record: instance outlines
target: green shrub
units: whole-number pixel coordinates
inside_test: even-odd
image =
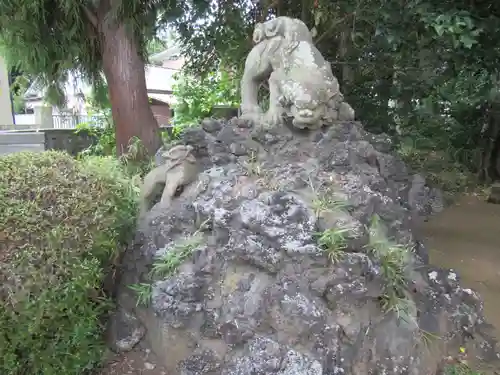
[[[110,125],[104,127],[100,127],[92,126],[86,123],[82,123],[77,125],[75,132],[76,134],[83,133],[89,134],[94,140],[93,144],[86,149],[81,152],[81,156],[88,156],[92,155],[97,156],[116,156],[116,143],[115,130],[114,126]]]
[[[478,181],[476,175],[468,166],[461,162],[461,159],[478,160],[478,152],[448,149],[442,150],[435,148],[421,147],[417,144],[406,143],[401,145],[398,151],[404,161],[415,171],[424,175],[431,185],[442,189],[445,195],[445,199],[449,202],[453,201],[458,194],[470,192],[478,189]]]
[[[175,77],[176,82],[173,88],[173,94],[176,98],[177,102],[174,109],[174,121],[177,126],[183,127],[197,124],[204,118],[209,116],[214,106],[219,105],[240,106],[240,99],[239,84],[241,73],[236,71],[231,72],[226,70],[221,66],[218,72],[214,72],[202,77],[198,77],[187,74],[180,74]]]
[[[65,153],[50,151],[42,153],[19,153],[0,157],[0,375],[62,375],[85,374],[100,362],[103,352],[103,318],[111,306],[102,289],[105,270],[134,229],[137,200],[137,183],[129,177],[116,159],[103,157],[91,157],[75,160]]]

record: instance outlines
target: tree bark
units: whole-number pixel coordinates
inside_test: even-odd
[[[487,123],[483,130],[481,146],[482,150],[481,158],[478,177],[480,182],[484,183],[488,183],[496,181],[500,179],[500,107],[499,103],[494,102],[488,104],[487,111],[487,115],[486,119]]]
[[[148,154],[152,157],[161,145],[158,123],[152,113],[147,94],[144,62],[138,51],[138,44],[134,37],[128,32],[124,24],[118,24],[110,19],[110,16],[100,20],[99,26],[102,42],[103,69],[107,80],[113,120],[116,128],[117,155],[121,155],[127,152],[131,140],[135,137],[139,138]]]
[[[354,78],[354,74],[352,69],[351,64],[350,54],[352,46],[351,35],[351,30],[348,23],[345,23],[341,28],[339,38],[339,45],[338,54],[339,58],[343,63],[341,70],[341,83],[342,91],[349,92],[352,86]]]

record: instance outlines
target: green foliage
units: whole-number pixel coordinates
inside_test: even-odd
[[[203,243],[203,236],[201,232],[205,227],[208,221],[202,222],[198,230],[190,236],[179,240],[171,247],[165,250],[164,254],[156,258],[148,275],[150,279],[159,278],[166,278],[173,274],[183,262],[187,260],[193,253],[193,251]],[[130,285],[129,288],[135,292],[137,297],[137,305],[146,305],[150,302],[152,291],[152,283],[139,283]]]
[[[159,38],[156,37],[154,38],[148,42],[147,47],[147,53],[150,55],[158,53],[164,51],[167,47],[167,43],[163,40]]]
[[[18,114],[20,113],[24,113],[25,109],[25,102],[24,95],[29,87],[31,83],[30,78],[24,75],[18,75],[11,84],[10,88],[12,96],[14,111],[14,113]]]
[[[129,174],[134,176],[135,175],[143,177],[154,167],[154,162],[153,158],[147,158],[145,159],[141,156],[145,155],[146,151],[144,146],[141,140],[137,137],[133,137],[130,141],[127,148],[127,152],[124,153],[119,157],[119,161],[124,165]]]
[[[78,124],[75,130],[76,134],[84,132],[94,139],[93,144],[81,152],[81,156],[87,156],[91,155],[98,156],[116,156],[116,133],[114,124],[111,115],[111,106],[108,93],[107,85],[98,85],[93,88],[91,93],[86,99],[86,108],[88,116],[92,119],[94,118],[99,119],[99,123],[92,121]]]
[[[351,229],[345,228],[333,228],[317,234],[318,238],[318,244],[327,254],[330,260],[334,263],[339,261],[342,256],[343,252],[346,248],[346,238]]]
[[[479,27],[477,27],[469,12],[465,11],[458,11],[442,14],[435,12],[427,12],[423,9],[419,11],[422,16],[422,21],[426,23],[428,28],[433,28],[436,34],[433,38],[438,39],[442,37],[450,38],[452,44],[455,48],[462,47],[469,49],[479,42],[476,40],[483,30]]]
[[[116,140],[115,131],[114,127],[109,125],[105,127],[97,127],[87,123],[81,123],[76,126],[75,133],[78,134],[82,132],[86,133],[94,139],[93,144],[79,154],[82,156],[87,156],[91,155],[98,156],[116,156]]]
[[[133,284],[128,287],[137,294],[137,299],[136,306],[147,306],[149,303],[151,299],[152,291],[152,284],[146,283],[141,283],[137,284]]]
[[[78,157],[79,159],[91,156],[107,156],[117,158],[116,151],[116,139],[114,126],[110,125],[103,127],[99,127],[85,123],[77,125],[75,132],[78,134],[84,132],[94,139],[93,143],[87,148],[79,153]],[[143,159],[144,149],[142,142],[136,136],[130,140],[127,152],[119,156],[118,160],[130,176],[143,176],[149,172],[153,166],[153,159]]]
[[[182,135],[183,127],[182,125],[178,126],[177,125],[173,125],[169,130],[171,130],[170,134],[165,128],[161,133],[162,141],[163,145],[167,145],[180,139],[181,135]]]
[[[408,322],[412,321],[411,313],[413,309],[413,303],[407,296],[407,279],[409,268],[411,261],[411,252],[406,247],[394,243],[388,239],[379,217],[375,214],[372,218],[369,230],[370,236],[369,247],[375,258],[380,265],[382,276],[384,280],[384,294],[381,300],[384,311],[389,312],[395,312],[399,317]]]
[[[30,374],[47,375],[55,374],[76,375],[87,373],[99,363],[104,348],[102,318],[112,306],[102,290],[105,269],[133,232],[137,208],[138,181],[130,179],[115,158],[91,157],[75,160],[65,153],[48,151],[41,153],[18,153],[0,157],[0,237],[2,241],[0,252],[0,373],[12,375]]]
[[[209,115],[214,105],[220,105],[239,106],[239,76],[238,72],[230,73],[223,69],[215,73],[210,73],[205,77],[201,78],[188,74],[183,74],[177,77],[177,82],[173,89],[177,102],[174,108],[174,119],[175,125],[179,126],[190,125],[198,122]]]
[[[199,0],[189,0],[182,3],[185,7],[190,9],[174,19],[168,19],[166,23],[174,27],[182,46],[182,52],[184,56],[189,56],[186,67],[189,73],[203,77],[210,73],[218,70],[221,61],[225,62],[227,66],[243,68],[241,63],[252,45],[252,41],[250,37],[252,33],[256,14],[254,8],[259,6],[262,2],[254,2],[249,7],[249,2],[245,0],[231,0],[224,3],[220,2]]]
[[[42,0],[21,0],[16,2],[6,1],[0,2],[0,27],[2,31],[0,42],[3,53],[11,65],[19,65],[24,72],[38,77],[41,84],[54,92],[61,91],[70,71],[74,71],[96,84],[102,84],[102,59],[104,51],[99,32],[94,22],[101,18],[127,26],[129,31],[133,33],[138,43],[140,51],[147,60],[147,43],[155,36],[157,16],[161,13],[169,14],[171,2],[160,3],[152,1],[139,2],[127,0],[113,3],[113,7],[99,6],[107,0],[77,2],[73,0],[62,0],[49,3]],[[98,14],[103,10],[107,14]]]
[[[443,190],[445,199],[447,202],[451,203],[456,195],[463,192],[468,192],[477,189],[478,182],[477,175],[472,172],[474,161],[477,165],[481,152],[479,149],[473,150],[455,150],[451,148],[438,150],[434,146],[434,140],[419,142],[414,142],[406,139],[402,142],[398,151],[403,160],[414,170],[419,171],[425,171],[427,180],[430,184]]]
[[[465,363],[457,363],[459,364],[450,365],[446,367],[444,371],[444,375],[484,375],[482,372],[476,371],[472,369]]]
[[[110,102],[108,86],[107,84],[102,82],[95,85],[92,88],[90,95],[86,96],[85,100],[86,102],[86,108],[89,115],[97,115],[104,116],[107,120],[109,124],[112,121],[111,116],[111,102]]]
[[[480,133],[499,110],[487,112],[490,105],[499,102],[498,69],[500,29],[500,5],[491,3],[472,3],[461,0],[452,2],[439,2],[432,0],[418,0],[409,2],[387,1],[383,3],[320,0],[313,2],[293,1],[281,2],[266,1],[249,3],[239,0],[231,0],[213,7],[196,2],[192,4],[194,11],[175,22],[185,53],[193,70],[204,72],[214,71],[221,60],[238,69],[242,69],[245,56],[252,47],[251,34],[255,23],[277,16],[288,16],[302,19],[315,33],[316,46],[330,62],[347,100],[356,110],[357,116],[369,131],[382,132],[407,140],[426,140],[425,150],[439,150],[447,153],[446,158],[452,160],[446,167],[458,166],[458,181],[451,192],[461,191],[463,170],[469,174],[477,172],[480,167],[477,154],[490,152],[480,142],[489,135]],[[203,28],[195,26],[203,21]]]
[[[179,265],[183,263],[202,242],[203,236],[198,232],[190,237],[177,242],[174,246],[166,251],[164,255],[158,258],[153,264],[151,272],[151,276],[162,277],[166,277],[172,274],[177,269]]]
[[[344,210],[348,208],[349,206],[348,202],[334,198],[332,192],[328,191],[321,194],[316,195],[312,202],[312,207],[317,217],[321,216],[322,213],[327,211]]]

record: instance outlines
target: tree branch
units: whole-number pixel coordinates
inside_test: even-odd
[[[96,12],[90,9],[89,6],[83,5],[82,4],[82,8],[85,15],[91,24],[97,29],[98,27],[98,20]]]
[[[316,45],[326,37],[330,35],[338,25],[344,22],[351,14],[349,14],[339,20],[336,21],[332,23],[330,27],[314,41],[315,45]]]
[[[310,6],[310,4],[309,0],[302,0],[301,19],[307,26],[308,11]]]

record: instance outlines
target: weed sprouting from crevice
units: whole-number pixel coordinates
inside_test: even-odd
[[[200,246],[203,242],[203,236],[202,231],[205,230],[207,224],[210,219],[206,219],[200,226],[197,231],[193,233],[190,237],[186,237],[175,242],[173,246],[168,249],[153,262],[152,268],[148,275],[150,280],[171,276],[183,262],[191,256],[196,248]],[[128,287],[135,292],[137,296],[137,305],[148,305],[151,299],[152,289],[152,283],[140,283],[131,285]]]
[[[188,238],[186,238],[178,242],[170,249],[153,263],[152,269],[150,275],[153,277],[166,277],[172,274],[178,267],[181,264],[185,261],[202,242],[203,236],[199,232]]]
[[[407,319],[414,307],[412,300],[408,298],[408,283],[407,279],[408,271],[411,260],[411,252],[407,247],[395,243],[389,240],[384,232],[378,215],[374,215],[370,223],[369,232],[370,237],[368,246],[375,259],[379,263],[382,276],[385,282],[384,289],[384,293],[381,299],[382,309],[387,312],[393,311],[401,318]]]
[[[349,232],[349,228],[332,228],[316,234],[317,238],[318,245],[324,250],[330,260],[334,263],[338,262],[341,258],[346,248],[346,239]]]
[[[136,306],[147,306],[149,303],[151,299],[152,293],[152,284],[146,283],[137,283],[139,284],[135,284],[129,285],[129,289],[133,290],[136,293],[137,297]]]
[[[309,177],[309,185],[311,190],[313,194],[312,204],[312,208],[315,215],[318,219],[324,212],[346,211],[350,208],[349,202],[336,196],[335,191],[331,188],[324,189],[323,191],[315,187],[311,179]]]
[[[382,277],[384,281],[383,294],[380,299],[381,307],[385,313],[394,313],[400,321],[414,327],[418,340],[429,350],[433,341],[441,337],[425,330],[420,327],[417,318],[417,307],[408,289],[408,277],[411,271],[412,263],[412,253],[408,246],[397,244],[388,239],[382,224],[378,215],[373,215],[369,229],[369,242],[368,246],[377,263],[379,264]]]
[[[259,177],[263,174],[261,162],[258,160],[258,156],[257,152],[253,151],[252,151],[245,162],[244,161],[244,166],[249,176],[255,176]]]

